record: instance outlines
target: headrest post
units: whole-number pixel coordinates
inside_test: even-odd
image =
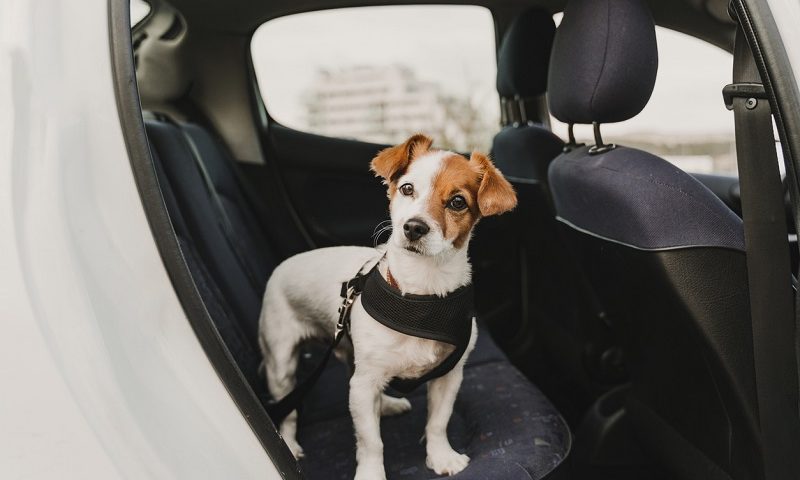
[[[527,124],[529,120],[527,114],[525,100],[518,95],[515,95],[515,98],[518,104],[519,114],[519,120],[521,124]]]
[[[595,141],[596,146],[600,148],[604,146],[601,134],[600,128],[600,124],[597,122],[593,122],[593,129]]]
[[[595,145],[590,148],[588,152],[591,155],[599,154],[607,152],[612,150],[616,148],[616,144],[604,144],[601,134],[600,127],[600,123],[595,121],[596,122],[592,122],[594,131]]]
[[[586,144],[580,143],[579,145],[576,141],[574,133],[574,124],[569,122],[568,127],[568,141],[563,147],[562,152],[567,153],[571,151],[576,148],[582,147]]]

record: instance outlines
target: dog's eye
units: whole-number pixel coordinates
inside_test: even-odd
[[[447,206],[453,210],[459,211],[464,209],[468,206],[464,197],[460,195],[455,195],[449,202]]]
[[[413,195],[414,191],[414,188],[412,184],[408,183],[404,184],[400,187],[400,189],[401,193],[405,196],[409,196]]]

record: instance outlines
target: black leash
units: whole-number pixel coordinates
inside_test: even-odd
[[[363,290],[368,273],[364,271],[367,266],[375,260],[370,260],[362,266],[355,277],[343,283],[340,295],[343,300],[338,310],[339,315],[332,343],[328,347],[322,359],[309,376],[297,384],[293,390],[281,399],[267,405],[266,409],[275,424],[279,425],[290,413],[298,408],[303,399],[317,382],[336,348],[346,334],[349,334],[352,305]],[[379,263],[383,256],[382,254],[375,266]]]

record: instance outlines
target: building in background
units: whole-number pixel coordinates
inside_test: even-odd
[[[455,95],[444,91],[439,84],[419,79],[413,70],[403,65],[384,66],[352,66],[334,70],[319,70],[304,98],[306,113],[306,129],[311,132],[333,137],[350,138],[377,143],[395,144],[405,140],[410,134],[421,132],[434,137],[438,146],[460,150],[486,149],[497,129],[496,119],[480,111],[475,95]]]
[[[331,137],[354,139],[383,144],[394,144],[404,141],[411,134],[421,132],[433,137],[437,145],[457,151],[468,152],[474,149],[489,151],[492,138],[500,128],[497,116],[487,104],[497,101],[497,93],[476,91],[459,94],[445,91],[441,84],[420,79],[412,68],[397,64],[385,66],[348,66],[334,70],[320,69],[301,100],[305,110],[303,130]],[[639,148],[662,157],[688,172],[707,173],[736,174],[735,146],[731,134],[670,134],[663,132],[634,132],[607,135],[610,140],[630,147]]]

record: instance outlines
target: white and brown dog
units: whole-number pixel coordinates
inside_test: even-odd
[[[372,160],[371,168],[388,186],[392,232],[378,270],[405,294],[445,295],[472,281],[467,249],[473,228],[479,218],[506,212],[516,207],[516,195],[511,185],[485,155],[476,152],[468,159],[452,152],[430,148],[433,140],[423,135],[415,135],[402,144],[382,151]],[[260,342],[264,355],[268,385],[273,398],[281,399],[294,388],[299,344],[308,339],[332,339],[337,322],[341,283],[347,281],[366,263],[381,256],[378,250],[365,247],[334,247],[314,250],[291,257],[276,268],[267,285],[260,322]],[[355,478],[373,480],[385,478],[379,416],[402,413],[412,408],[408,400],[386,396],[383,392],[391,378],[418,378],[441,362],[453,349],[452,345],[402,334],[387,327],[370,317],[356,299],[351,316],[352,349],[341,344],[337,356],[352,359],[355,367],[350,380],[349,405],[355,428],[358,466]],[[467,467],[470,458],[453,450],[446,435],[446,429],[463,375],[463,365],[476,340],[477,330],[473,319],[469,348],[451,372],[429,382],[427,424],[425,430],[428,467],[441,475],[453,475]],[[293,412],[282,423],[279,431],[297,458],[304,455],[296,439],[297,412]]]

